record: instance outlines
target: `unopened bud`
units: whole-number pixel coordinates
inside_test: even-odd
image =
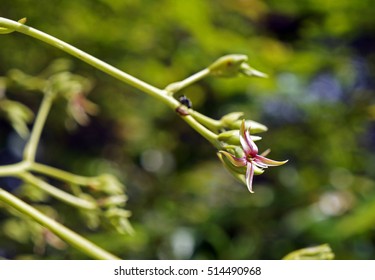
[[[24,24],[26,23],[27,19],[25,16],[24,18],[22,18],[19,20],[18,21],[19,23]]]
[[[218,140],[221,141],[225,142],[229,144],[238,145],[240,144],[239,134],[239,130],[229,130],[231,131],[226,131],[219,134],[218,136]]]
[[[220,120],[222,130],[223,129],[229,129],[229,130],[233,129],[237,130],[240,129],[242,122],[244,113],[242,112],[233,112],[223,116]],[[268,130],[266,126],[260,123],[256,122],[252,120],[246,120],[246,127],[250,128],[250,133],[256,133],[263,132]]]
[[[29,134],[29,130],[27,124],[33,120],[34,116],[33,112],[27,107],[21,103],[13,101],[6,99],[2,99],[4,100],[0,100],[0,114],[3,113],[10,122],[13,127],[22,138],[26,139]]]
[[[221,141],[225,142],[229,144],[236,145],[240,145],[240,137],[239,130],[231,130],[220,133],[218,136],[218,140]],[[257,141],[263,139],[260,137],[251,135],[251,139],[254,141]]]
[[[243,74],[247,76],[261,77],[263,78],[267,77],[267,75],[253,68],[248,64],[246,63],[248,59],[247,55],[237,54],[227,55],[222,57],[218,59],[208,67],[211,75],[223,77],[233,77],[239,74]]]
[[[253,68],[247,64],[246,63],[242,63],[244,64],[241,64],[240,72],[245,75],[250,77],[251,76],[262,78],[267,78],[268,76],[268,75]]]
[[[121,182],[114,176],[110,174],[102,174],[94,179],[94,181],[89,185],[96,190],[113,195],[119,195],[123,194],[123,191],[125,188]]]
[[[225,77],[232,77],[238,75],[241,71],[241,65],[248,59],[246,55],[236,54],[230,54],[232,55],[227,55],[222,57],[218,59],[208,67],[209,70],[211,75]]]
[[[118,232],[122,234],[127,233],[132,234],[134,231],[128,219],[131,215],[132,214],[128,211],[123,209],[117,208],[114,207],[109,209],[105,212],[105,216],[116,229]]]
[[[251,120],[246,120],[245,122],[245,126],[250,129],[250,133],[258,133],[267,131],[268,129],[266,126],[258,122]],[[229,128],[234,129],[239,129],[241,126],[242,120],[240,120],[233,123],[229,126]]]
[[[124,206],[127,200],[127,196],[125,195],[113,195],[100,200],[97,202],[99,203],[101,207],[109,208],[110,207],[120,206]]]
[[[244,113],[242,112],[234,112],[227,114],[223,116],[220,120],[220,121],[224,127],[228,127],[233,123],[239,120],[242,120]]]

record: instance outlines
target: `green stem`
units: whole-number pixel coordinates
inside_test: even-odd
[[[36,118],[31,134],[30,138],[28,142],[25,147],[24,154],[24,160],[28,162],[34,162],[37,149],[41,134],[49,112],[53,101],[54,95],[51,91],[44,92],[44,96]]]
[[[220,143],[217,139],[217,135],[211,131],[209,130],[196,120],[193,116],[189,115],[185,115],[187,116],[183,116],[183,118],[191,127],[197,131],[214,146],[218,149],[222,148],[221,147]]]
[[[66,203],[75,207],[83,209],[92,210],[96,209],[97,207],[96,203],[80,198],[65,192],[36,177],[32,174],[27,172],[23,172],[19,174],[18,173],[18,177],[31,184],[37,187],[46,192],[52,196]]]
[[[82,185],[87,185],[88,178],[81,177],[59,170],[39,164],[35,163],[35,158],[37,147],[53,98],[52,94],[46,94],[44,98],[39,112],[29,141],[24,151],[24,159],[22,163],[0,167],[0,176],[12,174],[17,175],[26,181],[41,188],[56,197],[71,204],[76,205],[82,201],[58,189],[39,179],[26,170],[30,170],[57,178],[62,179]],[[156,98],[174,110],[178,109],[181,105],[172,95],[168,90],[161,90],[134,77],[68,44],[63,41],[24,24],[0,17],[0,34],[16,31],[35,38],[66,52],[75,57],[104,72]],[[44,215],[29,205],[20,200],[4,190],[0,189],[0,200],[13,207],[52,231],[61,238],[69,243],[76,248],[95,258],[102,259],[116,259],[118,258],[100,248],[53,220]],[[198,121],[191,115],[180,114],[181,117],[193,128],[216,147],[220,149],[220,143],[217,139],[217,135],[208,129]],[[209,70],[205,69],[178,83],[178,90],[191,84],[203,78],[209,74]]]
[[[62,181],[83,186],[85,186],[90,185],[93,180],[93,178],[76,175],[72,173],[65,171],[46,165],[35,162],[30,165],[30,166],[29,170],[32,171],[46,175]]]
[[[81,176],[65,171],[46,165],[35,162],[29,162],[24,160],[20,162],[13,164],[0,166],[0,177],[9,176],[13,176],[21,173],[27,171],[31,171],[35,172],[66,182],[83,186],[86,186],[91,184],[95,178],[89,177]]]
[[[35,38],[64,51],[98,69],[142,91],[158,99],[170,107],[175,110],[181,105],[177,100],[173,98],[167,90],[161,90],[138,79],[106,63],[87,53],[82,51],[75,47],[63,41],[43,32],[18,22],[0,17],[0,26],[16,31]],[[217,147],[217,144],[215,139],[216,135],[203,126],[192,117],[188,117],[184,116],[183,119],[199,133]],[[204,77],[209,74],[209,70],[205,69],[190,77],[184,80],[182,85],[188,85],[195,81]]]
[[[174,105],[177,107],[178,103],[175,99],[167,97],[164,91],[150,85],[118,69],[106,63],[87,53],[82,51],[75,47],[61,40],[54,37],[43,32],[18,22],[3,18],[0,17],[0,26],[2,26],[35,38],[64,51],[77,58],[110,75],[132,86],[157,98],[161,100],[171,106]]]
[[[212,131],[217,131],[219,130],[221,126],[221,122],[219,121],[206,116],[198,112],[191,109],[190,108],[189,112],[198,122],[204,125]]]
[[[28,169],[31,163],[24,161],[21,162],[9,165],[6,165],[0,166],[0,177],[8,176],[12,176],[21,172]]]
[[[210,74],[210,73],[209,69],[206,68],[181,81],[173,83],[167,86],[165,89],[168,93],[169,95],[173,95],[173,94],[190,85],[204,78]]]
[[[80,176],[51,167],[40,164],[33,162],[31,163],[25,160],[22,162],[10,165],[2,166],[0,168],[0,177],[5,176],[16,176],[48,193],[54,197],[71,205],[78,208],[91,210],[97,208],[96,203],[83,199],[79,198],[75,196],[60,190],[55,187],[36,177],[27,171],[29,170],[33,171],[68,182],[74,184],[85,185],[83,186],[89,185],[92,180],[91,178]]]
[[[0,188],[0,201],[8,205],[17,210],[28,217],[34,220],[54,233],[72,246],[91,257],[95,259],[108,260],[118,260],[119,258],[99,247],[88,240],[67,228],[61,224],[50,218],[45,215],[33,207],[24,202],[6,191]]]

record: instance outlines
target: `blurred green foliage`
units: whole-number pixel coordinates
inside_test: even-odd
[[[289,159],[288,164],[255,177],[253,195],[226,173],[211,146],[164,105],[75,59],[72,72],[94,81],[94,87],[88,98],[100,107],[87,126],[65,129],[66,113],[61,104],[56,104],[47,122],[38,156],[40,161],[83,175],[93,175],[108,172],[116,175],[126,184],[129,200],[126,208],[133,212],[130,220],[135,230],[135,235],[121,235],[102,227],[93,231],[81,223],[76,211],[53,200],[42,200],[40,206],[57,212],[65,224],[123,258],[130,259],[280,259],[291,251],[304,247],[327,243],[331,245],[337,259],[375,259],[375,134],[374,113],[375,27],[374,6],[370,0],[354,1],[313,0],[287,1],[235,0],[231,1],[115,0],[45,1],[1,0],[0,16],[16,20],[27,16],[29,25],[51,34],[158,87],[180,80],[207,66],[218,57],[230,53],[248,54],[251,66],[269,74],[270,79],[227,79],[209,78],[182,91],[192,100],[194,109],[216,118],[232,111],[245,111],[246,117],[263,123],[269,127],[259,145],[261,150],[272,147],[272,159]],[[44,241],[37,237],[40,231],[0,209],[0,255],[9,258],[85,258],[47,235]],[[0,36],[0,77],[15,68],[35,76],[57,58],[71,58],[60,51],[23,35],[14,33]],[[17,159],[23,143],[6,120],[0,119],[0,159],[3,164]],[[41,96],[26,90],[3,91],[0,82],[0,98],[5,94],[10,99],[19,101],[36,112]],[[17,181],[9,179],[0,183],[15,186]],[[17,188],[14,192],[27,199],[23,189]]]

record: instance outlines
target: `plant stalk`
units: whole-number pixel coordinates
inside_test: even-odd
[[[44,92],[44,96],[36,118],[31,134],[30,138],[24,149],[24,160],[31,163],[35,161],[35,158],[41,134],[52,104],[54,95],[51,91]]]
[[[26,216],[34,220],[57,235],[59,237],[80,251],[95,259],[104,260],[118,260],[119,258],[112,254],[99,247],[90,241],[81,236],[40,212],[38,210],[19,199],[8,192],[0,188],[0,201],[13,208],[17,210]]]
[[[80,209],[93,210],[97,208],[96,203],[75,196],[63,191],[36,177],[32,174],[27,172],[19,173],[18,177],[27,182],[40,189],[59,200],[64,202],[70,205]]]
[[[0,17],[0,27],[6,28],[10,30],[19,32],[42,41],[72,55],[73,56],[106,73],[158,99],[170,107],[175,111],[181,104],[166,90],[162,90],[151,85],[122,71],[107,63],[102,61],[95,57],[67,43],[48,34],[31,27],[15,21]],[[183,117],[183,119],[199,133],[217,147],[218,145],[216,138],[216,135],[203,126],[196,120],[192,117]],[[182,83],[183,88],[184,87],[208,75],[210,70],[205,69],[178,83]],[[32,157],[32,154],[27,157]]]

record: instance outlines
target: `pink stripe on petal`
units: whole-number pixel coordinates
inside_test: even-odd
[[[266,157],[271,151],[271,149],[268,149],[266,150],[262,153],[259,155],[262,156]]]
[[[238,158],[229,153],[225,151],[218,151],[222,154],[225,155],[228,160],[235,166],[237,167],[241,167],[245,166],[247,161],[246,160],[245,158]]]
[[[289,160],[283,161],[277,161],[270,159],[267,158],[259,155],[257,155],[254,160],[257,164],[269,166],[279,166],[284,164]]]
[[[254,193],[252,189],[252,185],[254,173],[254,168],[252,163],[248,163],[247,165],[246,178],[246,184],[248,189],[250,193]]]
[[[269,167],[270,166],[262,162],[255,159],[253,161],[253,164],[259,167],[259,168],[263,168],[264,169]]]
[[[248,131],[245,126],[245,122],[243,119],[240,130],[240,141],[243,149],[246,155],[249,156],[253,157],[258,154],[258,148],[251,138],[250,135],[249,131]]]

